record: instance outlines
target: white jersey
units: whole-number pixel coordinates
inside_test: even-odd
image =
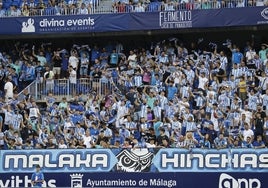
[[[33,107],[29,109],[29,117],[32,118],[38,118],[39,110],[38,108],[34,107]]]
[[[208,81],[209,80],[205,77],[203,77],[199,76],[199,83],[198,88],[201,88],[199,89],[205,90],[205,87]]]
[[[2,132],[0,132],[0,146],[3,146],[4,144],[4,133]]]
[[[12,124],[13,118],[13,113],[6,110],[4,110],[5,117],[4,122],[5,125],[9,125]]]
[[[78,66],[78,62],[79,62],[78,58],[74,56],[70,56],[69,59],[69,65],[73,67],[75,70]]]
[[[160,106],[162,110],[164,110],[166,105],[168,104],[168,100],[165,96],[161,96],[160,94],[159,98]]]
[[[243,134],[244,141],[247,141],[247,137],[248,137],[252,138],[250,137],[254,136],[254,132],[250,129],[246,130],[245,131],[244,129]]]
[[[72,70],[70,73],[69,79],[71,84],[76,84],[77,82],[77,74],[75,70]]]
[[[267,119],[264,123],[263,129],[264,128],[268,128],[268,121]],[[268,131],[265,131],[265,135],[268,136]],[[1,133],[0,132],[0,134],[1,134]],[[1,140],[0,139],[0,141],[1,141]],[[1,145],[1,144],[0,143],[0,145]]]
[[[13,86],[12,82],[9,82],[9,81],[5,83],[4,88],[6,92],[6,96],[5,94],[6,100],[9,98],[13,98]]]
[[[255,95],[248,95],[248,105],[249,109],[253,110],[257,110],[257,104],[259,100],[257,96]]]
[[[267,110],[268,108],[268,95],[266,94],[265,93],[262,97],[262,105],[266,107]]]
[[[17,114],[13,115],[13,119],[12,117],[13,122],[12,123],[15,130],[19,130],[20,128],[20,126],[23,120],[23,116],[20,114]]]
[[[135,86],[139,87],[143,84],[142,81],[142,76],[140,75],[135,75],[133,78],[133,82]]]
[[[83,135],[83,138],[84,144],[86,147],[87,148],[92,148],[92,144],[91,143],[93,140],[91,136],[87,136]]]

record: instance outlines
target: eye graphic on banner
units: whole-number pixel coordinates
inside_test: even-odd
[[[21,32],[24,33],[28,33],[35,32],[34,19],[30,18],[26,21],[24,22],[22,22],[22,27]]]
[[[261,14],[263,18],[267,19],[268,21],[268,8],[264,8],[266,9],[262,10]]]
[[[154,154],[148,151],[150,150],[147,149],[134,149],[130,150],[124,150],[121,152],[116,156],[118,160],[117,166],[117,170],[119,171],[134,172],[148,172],[152,163],[152,161]]]

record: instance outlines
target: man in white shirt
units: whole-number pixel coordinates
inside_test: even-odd
[[[245,130],[243,132],[243,137],[244,141],[247,141],[247,138],[250,137],[252,142],[254,138],[254,133],[250,128],[249,130],[249,126],[248,123],[244,123],[246,124],[243,126],[245,126]]]
[[[198,88],[203,89],[201,90],[206,90],[208,81],[208,78],[205,77],[205,73],[203,72],[199,75],[197,74],[199,81]]]
[[[137,58],[137,56],[131,49],[130,54],[127,60],[129,63],[129,64],[132,68],[136,68]]]
[[[6,82],[4,86],[5,96],[5,102],[7,102],[11,99],[13,99],[13,83],[11,81],[10,77],[8,77]]]
[[[256,54],[255,49],[254,51],[250,45],[249,48],[249,49],[246,53],[246,60],[248,61],[253,60],[253,59]]]
[[[75,70],[74,71],[74,67],[70,66],[69,68],[70,68],[69,72],[70,76],[69,74],[69,79],[71,84],[76,84],[77,82],[77,74]]]
[[[262,93],[260,94],[265,94],[266,90],[267,89],[268,89],[267,85],[268,87],[268,78],[265,73],[266,72],[262,72],[262,76],[255,76],[258,78],[260,83],[259,84],[259,89],[260,89]]]
[[[68,148],[64,141],[64,139],[60,139],[59,143],[58,144],[58,149],[67,149]]]
[[[77,70],[78,65],[79,61],[77,57],[76,57],[74,52],[71,52],[71,56],[69,58],[69,66],[72,66],[73,68],[73,69]]]
[[[13,114],[13,112],[10,105],[6,105],[8,106],[4,106],[3,105],[2,110],[5,116],[3,117],[5,117],[4,120],[4,124],[3,131],[4,131],[9,129],[9,125],[12,124]]]
[[[90,134],[90,132],[88,128],[85,133],[85,135],[82,135],[83,140],[84,142],[84,146],[85,144],[86,148],[92,148],[92,142],[93,140]]]
[[[78,10],[78,14],[88,14],[89,13],[87,8],[85,4],[86,3],[82,3],[80,8]]]
[[[69,78],[71,93],[75,92],[76,88],[77,80],[77,72],[71,65],[69,68]]]
[[[46,66],[46,72],[44,74],[44,79],[46,83],[46,91],[49,92],[53,90],[54,88],[54,73],[50,68],[49,66]]]

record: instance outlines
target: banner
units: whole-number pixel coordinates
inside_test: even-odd
[[[67,33],[78,33],[126,31],[145,30],[184,29],[182,28],[201,28],[220,27],[243,26],[254,26],[264,24],[268,24],[268,7],[244,7],[244,8],[199,10],[185,10],[175,11],[153,12],[131,13],[104,14],[82,15],[72,15],[64,16],[60,15],[50,16],[20,17],[15,18],[11,17],[6,17],[0,18],[0,24],[5,26],[0,28],[0,35],[29,35]]]
[[[231,150],[227,149],[218,150],[214,149],[209,150],[199,149],[194,149],[190,150],[184,149],[175,149],[170,148],[166,149],[149,149],[146,148],[142,149],[97,149],[55,150],[11,150],[13,151],[5,150],[0,151],[1,160],[0,167],[0,173],[23,173],[32,172],[37,164],[41,166],[44,172],[54,173],[55,172],[73,172],[77,173],[86,172],[168,172],[240,172],[268,173],[268,153],[267,149],[260,149],[256,150],[252,149],[235,149]]]
[[[83,173],[44,173],[45,181],[43,187],[83,187],[97,188],[103,187],[125,187],[135,188],[139,187],[170,188],[194,188],[198,187],[219,188],[261,188],[268,187],[268,181],[267,177],[268,173],[222,173],[218,172],[212,173],[189,173],[191,172],[183,173],[123,173],[125,174],[117,173]],[[0,187],[31,187],[31,173],[8,173],[0,175]]]

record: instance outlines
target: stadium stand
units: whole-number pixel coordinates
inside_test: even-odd
[[[151,41],[154,45],[147,49],[144,45],[126,52],[124,44],[116,43],[103,46],[73,45],[63,49],[52,43],[43,43],[39,46],[33,46],[27,43],[18,43],[14,44],[13,54],[3,50],[0,55],[1,91],[1,121],[0,144],[2,149],[65,148],[121,148],[128,147],[141,148],[145,147],[214,148],[262,148],[267,146],[267,104],[268,91],[267,84],[267,57],[268,45],[264,43],[257,47],[254,43],[254,38],[241,50],[229,39],[219,46],[211,42],[205,46],[202,38],[189,44],[183,44],[178,38],[168,38],[163,41]],[[36,104],[41,101],[46,105],[40,106]]]

